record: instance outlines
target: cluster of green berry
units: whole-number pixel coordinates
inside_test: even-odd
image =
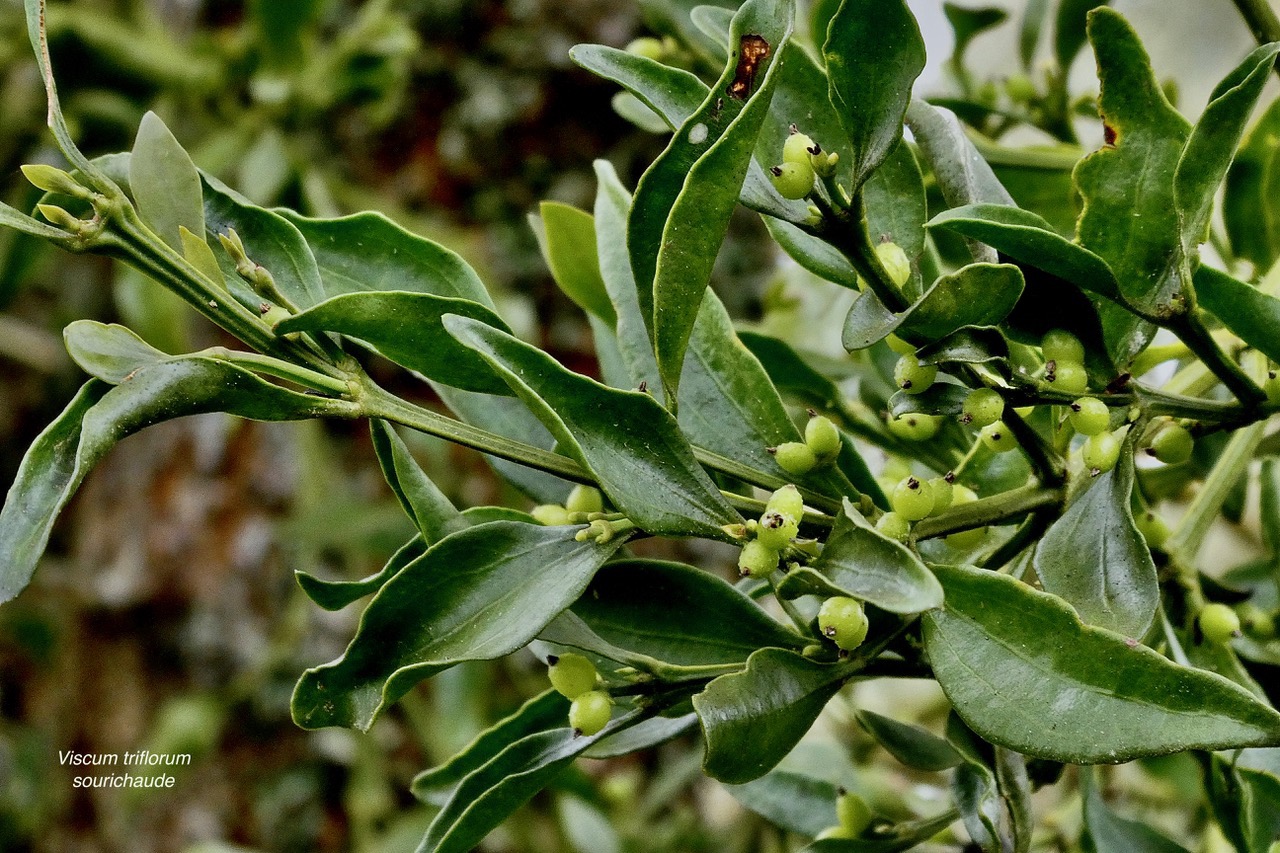
[[[828,418],[810,410],[810,418],[806,425],[803,442],[785,442],[769,450],[774,456],[779,466],[785,471],[794,476],[804,476],[815,468],[830,465],[838,457],[842,444],[842,438],[836,425]]]
[[[1224,603],[1213,602],[1205,605],[1197,614],[1196,625],[1203,640],[1211,644],[1224,644],[1245,635],[1259,641],[1265,642],[1275,638],[1277,633],[1274,613],[1270,613],[1251,603],[1240,604],[1234,608]]]
[[[925,480],[908,473],[895,483],[886,483],[891,509],[878,519],[875,526],[884,535],[898,541],[906,541],[914,523],[930,516],[941,514],[951,508],[978,501],[977,493],[966,486],[955,482],[955,475],[949,471],[946,475]],[[963,550],[975,547],[985,536],[987,528],[977,528],[950,534],[945,541]]]
[[[584,656],[573,652],[558,656],[552,655],[547,657],[548,675],[554,689],[571,701],[568,717],[569,723],[576,735],[590,736],[598,733],[609,723],[612,713],[613,701],[608,692],[599,688],[600,678],[594,664]]]
[[[815,190],[815,178],[829,178],[834,175],[839,159],[838,152],[827,153],[809,136],[799,132],[794,123],[790,129],[790,134],[784,144],[781,163],[773,167],[770,172],[774,187],[785,199],[796,200],[808,197]]]
[[[799,524],[803,514],[803,499],[795,485],[787,485],[773,493],[767,502],[765,510],[757,520],[748,521],[746,531],[754,536],[743,547],[739,556],[738,567],[743,577],[765,578],[778,568],[782,553],[794,544],[799,531]]]
[[[583,523],[592,521],[591,516],[603,513],[604,506],[602,493],[596,488],[580,484],[574,486],[563,505],[553,504],[543,504],[535,507],[529,512],[537,521],[546,526],[556,526]]]

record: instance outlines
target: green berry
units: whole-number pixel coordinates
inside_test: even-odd
[[[1004,409],[1004,401],[997,391],[987,388],[982,388],[971,391],[966,397],[960,419],[962,423],[971,424],[980,428],[996,422],[1001,419]]]
[[[604,729],[611,719],[612,711],[612,700],[606,692],[594,690],[583,694],[574,699],[569,710],[569,723],[577,735],[592,736]]]
[[[910,260],[903,249],[897,244],[893,242],[882,242],[874,248],[881,265],[888,274],[894,285],[900,287],[911,278],[911,267]]]
[[[930,515],[934,507],[934,496],[932,486],[927,482],[923,482],[914,477],[907,477],[898,483],[890,497],[892,509],[909,521],[918,521]]]
[[[888,423],[889,431],[897,437],[909,441],[923,441],[933,438],[938,432],[941,426],[941,417],[920,413],[910,413],[891,419]]]
[[[1161,462],[1172,465],[1186,462],[1191,456],[1194,446],[1194,440],[1189,432],[1180,425],[1170,421],[1159,429],[1152,438],[1146,452]]]
[[[933,365],[922,364],[915,355],[903,355],[895,365],[894,372],[895,382],[900,389],[909,394],[913,395],[922,393],[932,385],[939,369]]]
[[[836,810],[840,825],[854,837],[861,835],[871,824],[873,817],[873,813],[865,801],[855,794],[841,791],[836,802]]]
[[[627,53],[657,61],[661,61],[664,57],[666,52],[663,42],[657,38],[647,37],[639,37],[627,44],[625,49]]]
[[[1280,403],[1280,377],[1278,377],[1276,370],[1269,370],[1267,379],[1263,387],[1265,393],[1269,402],[1273,404]]]
[[[1079,362],[1054,360],[1046,364],[1045,380],[1049,388],[1062,393],[1076,395],[1084,393],[1088,387],[1088,375],[1083,365]]]
[[[536,506],[530,511],[531,516],[541,524],[547,526],[560,526],[572,524],[568,510],[563,506],[550,504]]]
[[[895,335],[891,334],[884,339],[891,350],[901,355],[912,355],[917,351],[914,346]]]
[[[1237,606],[1237,614],[1240,620],[1243,632],[1253,639],[1265,642],[1275,638],[1276,634],[1276,627],[1274,616],[1251,603],[1245,603]]]
[[[1241,635],[1241,623],[1235,611],[1226,604],[1218,603],[1209,603],[1201,610],[1197,618],[1201,633],[1206,641],[1213,644],[1222,644]]]
[[[946,537],[946,542],[955,548],[966,551],[976,547],[986,539],[987,527],[982,527],[957,532],[950,534]],[[963,485],[955,484],[953,488],[952,507],[956,507],[977,501],[979,497],[969,488]]]
[[[1018,103],[1028,103],[1037,97],[1036,86],[1029,76],[1020,73],[1009,76],[1005,81],[1005,90],[1011,100]]]
[[[746,543],[739,556],[738,567],[742,576],[758,578],[765,577],[772,573],[778,566],[779,556],[778,550],[765,544],[761,539],[757,538]]]
[[[783,151],[783,162],[801,164],[811,167],[811,151],[815,146],[814,141],[808,135],[795,131],[793,125],[792,132],[784,142]]]
[[[1041,344],[1043,354],[1046,361],[1050,361],[1074,363],[1084,363],[1084,348],[1080,341],[1073,333],[1060,329],[1054,329],[1044,335]]]
[[[980,432],[980,439],[987,448],[996,453],[1002,453],[1015,449],[1018,444],[1006,424],[1002,421],[997,421],[983,428]]]
[[[1147,510],[1136,514],[1135,519],[1135,525],[1149,547],[1158,549],[1162,547],[1172,533],[1167,523],[1161,517],[1151,510]]]
[[[903,541],[909,536],[911,528],[911,522],[904,516],[897,512],[885,512],[876,523],[875,528],[885,536],[896,541]]]
[[[1093,476],[1112,470],[1117,462],[1119,457],[1121,444],[1119,439],[1112,433],[1107,431],[1088,437],[1082,448],[1082,458],[1085,466]]]
[[[547,658],[549,679],[554,689],[567,698],[572,700],[596,688],[598,676],[597,670],[592,662],[584,656],[574,653],[567,653],[559,656],[552,655]]]
[[[773,185],[780,195],[789,200],[797,200],[805,198],[813,191],[815,174],[810,163],[785,162],[769,170]]]
[[[1101,401],[1093,397],[1081,397],[1070,405],[1069,421],[1074,429],[1079,433],[1086,436],[1092,436],[1109,429],[1110,425],[1110,413],[1108,407]]]
[[[805,430],[805,442],[817,457],[831,459],[839,453],[842,442],[840,432],[834,423],[827,417],[820,415],[815,415],[807,422]]]
[[[569,513],[587,513],[602,512],[604,508],[602,494],[598,489],[581,484],[574,486],[566,500],[565,507]]]
[[[954,489],[952,481],[943,476],[930,479],[929,484],[933,492],[934,504],[932,514],[938,514],[944,512],[951,507],[954,496]]]
[[[869,625],[861,603],[856,599],[840,596],[825,599],[819,611],[818,618],[819,628],[823,636],[831,640],[842,650],[849,651],[858,647],[866,637]]]
[[[813,469],[817,463],[817,459],[813,450],[806,444],[799,442],[786,442],[774,448],[774,456],[779,466],[786,472],[795,476],[803,476]]]
[[[799,519],[803,513],[803,499],[798,489],[793,485],[789,484],[773,492],[766,505],[766,511],[774,511]]]
[[[798,533],[798,517],[772,510],[766,510],[759,519],[757,527],[757,540],[766,546],[775,550],[780,550],[790,544],[795,538]]]

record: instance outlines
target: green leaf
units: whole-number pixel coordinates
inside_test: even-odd
[[[906,546],[879,533],[845,497],[842,512],[837,515],[834,527],[819,557],[811,564],[813,571],[819,573],[844,594],[867,601],[889,612],[906,614],[917,613],[941,606],[943,601],[943,588],[921,560]],[[792,572],[779,584],[779,595],[789,598],[808,593],[791,580],[802,576]]]
[[[1150,66],[1149,59],[1136,33],[1120,14],[1101,7],[1089,14],[1089,33],[1097,58],[1101,88],[1099,108],[1109,143],[1078,162],[1073,178],[1085,204],[1077,226],[1077,241],[1108,263],[1127,302],[1150,315],[1167,312],[1183,286],[1176,272],[1179,243],[1179,223],[1172,178],[1189,134],[1189,124],[1168,102]],[[1103,315],[1109,350],[1118,363],[1126,363],[1147,345],[1154,329],[1128,312],[1103,305]]]
[[[234,229],[244,244],[248,257],[271,273],[280,292],[301,309],[309,308],[325,299],[325,290],[315,258],[300,231],[283,216],[255,205],[216,179],[202,172],[205,227],[213,234],[224,234]],[[230,280],[238,280],[232,265],[226,277]]]
[[[1088,853],[1105,853],[1120,850],[1136,853],[1187,853],[1184,848],[1157,832],[1146,824],[1120,817],[1109,808],[1103,798],[1093,770],[1083,770],[1080,775],[1083,798],[1083,829],[1081,837],[1081,847]]]
[[[692,699],[707,741],[703,770],[715,779],[732,784],[741,784],[762,776],[782,760],[808,730],[831,697],[839,690],[848,672],[836,665],[813,662],[795,653],[766,647],[754,653],[743,671],[717,678]]]
[[[1048,10],[1049,0],[1028,0],[1025,6],[1019,32],[1019,53],[1022,64],[1025,69],[1030,69],[1035,55]]]
[[[23,233],[55,241],[71,240],[74,235],[25,214],[4,202],[0,202],[0,226],[17,230]]]
[[[736,46],[722,77],[697,112],[681,126],[665,151],[656,159],[639,182],[628,225],[628,244],[642,309],[652,311],[652,337],[666,396],[674,402],[686,349],[697,310],[708,285],[715,260],[750,165],[758,134],[766,117],[780,65],[774,58],[791,33],[793,5],[782,0],[747,0],[735,16],[731,36]],[[759,49],[755,38],[768,44],[768,55],[760,57],[749,88],[742,93],[733,88],[741,51]]]
[[[1268,270],[1280,254],[1280,212],[1271,201],[1280,193],[1280,164],[1276,161],[1280,153],[1280,99],[1269,106],[1250,131],[1227,174],[1222,205],[1223,220],[1235,254],[1252,262],[1258,270]]]
[[[1062,0],[1058,8],[1054,30],[1054,53],[1058,63],[1064,74],[1069,70],[1073,61],[1086,42],[1086,29],[1089,12],[1096,7],[1108,5],[1111,0]]]
[[[802,648],[808,641],[779,624],[748,597],[718,577],[679,563],[644,560],[621,560],[610,563],[600,570],[572,609],[597,635],[611,644],[677,666],[695,666],[744,663],[755,650],[763,647]]]
[[[379,419],[370,419],[370,428],[372,443],[385,479],[403,508],[429,545],[468,526],[468,522],[421,468],[391,424]]]
[[[943,228],[984,243],[1020,263],[1035,267],[1071,283],[1084,290],[1118,303],[1123,302],[1118,283],[1105,261],[1085,248],[1058,235],[1045,220],[1030,211],[1003,205],[975,204],[944,211],[928,223],[929,228]]]
[[[353,581],[325,581],[301,570],[295,570],[295,580],[311,600],[323,609],[331,611],[341,610],[357,600],[378,590],[392,577],[407,565],[422,555],[429,547],[420,532],[394,553],[382,569],[364,578]]]
[[[892,755],[906,766],[925,771],[942,771],[959,765],[965,760],[947,741],[934,735],[920,726],[904,723],[861,708],[854,713],[858,723]]]
[[[544,527],[514,522],[497,521],[471,527],[444,538],[389,580],[367,606],[354,639],[340,659],[307,671],[296,685],[292,705],[295,722],[305,728],[344,726],[367,730],[382,710],[405,694],[413,685],[465,660],[491,660],[521,648],[579,595],[595,572],[622,543],[621,538],[602,545],[592,540],[576,542],[573,527]]]
[[[63,335],[67,350],[73,361],[91,376],[113,385],[119,385],[140,368],[172,357],[153,347],[128,328],[114,324],[109,325],[89,320],[78,320],[66,326]]]
[[[616,326],[617,319],[601,274],[597,249],[597,240],[593,215],[563,203],[545,201],[540,204],[541,221],[545,238],[544,253],[554,279],[564,293],[585,311],[596,316],[611,326]]]
[[[277,323],[275,329],[280,334],[309,331],[324,331],[340,333],[361,341],[394,362],[445,385],[482,393],[505,395],[510,393],[506,385],[480,357],[446,333],[441,320],[446,315],[464,316],[505,331],[510,331],[503,320],[482,304],[462,299],[415,292],[371,291],[340,294]]]
[[[1008,11],[997,7],[982,7],[972,8],[958,5],[951,2],[943,2],[943,11],[954,33],[954,43],[953,54],[950,61],[956,69],[964,66],[964,56],[973,39],[985,32],[999,26],[1008,18]]]
[[[1214,315],[1231,331],[1274,361],[1280,361],[1280,339],[1275,330],[1280,327],[1280,300],[1211,267],[1200,265],[1194,277],[1197,300],[1200,306]]]
[[[853,185],[855,192],[899,143],[912,85],[925,66],[925,46],[916,21],[903,0],[844,0],[830,23],[822,49],[829,78],[829,98],[844,126],[853,150]]]
[[[831,782],[781,769],[776,769],[757,779],[738,785],[726,785],[726,790],[744,807],[788,831],[811,837],[838,823],[835,805],[838,794],[838,787]]]
[[[527,736],[563,726],[567,717],[569,702],[555,690],[548,689],[525,703],[518,709],[478,735],[463,749],[443,764],[418,774],[412,781],[410,792],[420,801],[442,807],[466,777],[486,764],[513,743]]]
[[[287,391],[227,362],[188,356],[140,367],[113,389],[97,379],[86,384],[59,417],[31,444],[0,512],[0,603],[12,599],[27,585],[46,546],[56,517],[91,469],[117,441],[152,424],[186,415],[219,411],[257,420],[292,420],[325,416],[355,417],[355,404]]]
[[[1134,475],[1132,442],[1126,442],[1116,467],[1098,476],[1093,484],[1051,525],[1036,550],[1033,564],[1045,590],[1060,597],[1073,606],[1085,624],[1101,627],[1140,640],[1150,627],[1161,600],[1156,568],[1146,542],[1135,526],[1131,506]]]
[[[920,166],[912,149],[907,145],[898,145],[861,187],[866,208],[868,234],[875,240],[889,240],[900,246],[912,263],[912,288],[919,284],[918,260],[925,249],[925,223],[928,218],[925,186]]]
[[[1065,602],[1004,575],[970,568],[934,566],[946,594],[946,608],[924,614],[925,649],[937,679],[959,715],[984,739],[1027,755],[1078,764],[1111,763],[1191,749],[1217,749],[1280,744],[1280,714],[1221,676],[1176,665],[1145,646],[1103,629],[1084,626]]]
[[[1003,364],[1009,360],[1009,343],[999,329],[991,327],[966,327],[917,350],[917,358],[921,363],[942,365],[950,363],[965,364],[991,364],[1003,372]]]
[[[858,274],[849,259],[835,247],[823,240],[808,233],[798,226],[781,219],[766,216],[764,223],[770,234],[787,255],[803,268],[824,280],[835,283],[853,290],[861,290]]]
[[[818,841],[802,849],[801,853],[896,853],[915,849],[943,831],[957,819],[956,811],[952,810],[932,817],[903,822],[880,828],[871,838],[851,840],[829,839]]]
[[[756,356],[774,384],[780,391],[822,408],[827,408],[836,404],[842,399],[838,386],[830,379],[808,364],[798,352],[781,339],[756,332],[742,331],[737,334],[743,345]]]
[[[614,758],[653,748],[682,735],[696,727],[697,721],[696,715],[692,712],[674,717],[660,716],[652,717],[620,731],[593,745],[583,755],[588,758],[599,759]]]
[[[286,209],[277,211],[300,232],[315,257],[325,297],[368,291],[409,291],[472,301],[492,309],[495,305],[475,271],[455,252],[406,230],[380,213],[366,212],[333,219],[308,218]]]
[[[563,368],[545,353],[487,325],[460,317],[449,317],[443,322],[452,335],[487,358],[514,391],[555,436],[565,451],[595,474],[601,488],[616,507],[647,532],[659,535],[694,535],[724,539],[723,525],[742,522],[697,462],[673,417],[647,394],[612,389]]]
[[[205,232],[204,207],[200,175],[190,156],[181,146],[165,124],[154,112],[148,111],[142,118],[129,162],[129,184],[139,216],[146,225],[169,246],[182,253],[184,249],[179,228],[186,228],[191,234],[204,236]]]
[[[665,120],[669,127],[674,130],[684,124],[696,111],[707,95],[708,87],[694,75],[684,70],[664,65],[653,60],[610,47],[590,44],[574,46],[569,53],[571,59],[582,68],[624,87]]]
[[[1207,236],[1207,229],[1215,195],[1225,178],[1250,116],[1280,52],[1280,43],[1259,46],[1213,90],[1207,107],[1193,129],[1178,163],[1175,178],[1175,198],[1181,219],[1183,251],[1190,257]]]

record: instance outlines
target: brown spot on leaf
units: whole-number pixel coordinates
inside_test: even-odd
[[[726,91],[728,95],[738,100],[745,100],[750,96],[760,63],[769,56],[771,48],[768,42],[761,36],[752,34],[741,36],[737,67],[734,79]]]
[[[1118,132],[1114,126],[1104,120],[1103,124],[1104,136],[1104,143],[1108,146],[1115,146],[1118,139]]]

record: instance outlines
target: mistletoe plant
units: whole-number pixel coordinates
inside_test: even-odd
[[[593,213],[548,202],[535,220],[552,274],[592,324],[603,382],[572,372],[510,331],[478,277],[457,255],[372,213],[325,220],[257,207],[199,170],[156,115],[143,119],[132,151],[90,160],[75,145],[62,118],[45,45],[42,0],[26,0],[29,27],[49,95],[49,122],[70,169],[30,165],[24,175],[47,194],[33,216],[0,207],[0,222],[68,249],[122,259],[169,288],[248,348],[164,354],[124,327],[80,320],[65,329],[68,352],[92,378],[29,450],[0,514],[0,601],[15,597],[31,579],[59,510],[114,442],[155,422],[210,410],[258,420],[367,419],[385,478],[418,530],[378,574],[353,582],[297,577],[320,608],[341,609],[371,595],[346,653],[301,675],[291,705],[299,726],[365,728],[416,684],[454,665],[533,649],[548,664],[551,687],[414,783],[413,794],[440,807],[420,850],[465,852],[580,756],[621,756],[700,729],[706,773],[818,851],[907,850],[960,823],[981,850],[1029,850],[1034,842],[1031,790],[1058,781],[1065,769],[1189,751],[1201,765],[1214,823],[1239,850],[1267,850],[1280,804],[1274,625],[1280,552],[1280,473],[1266,429],[1280,390],[1268,359],[1280,361],[1279,236],[1268,208],[1280,107],[1272,105],[1240,147],[1280,45],[1261,45],[1223,80],[1194,126],[1170,105],[1130,24],[1103,5],[1087,15],[1087,37],[1097,57],[1104,145],[1073,164],[1082,210],[1070,235],[1016,203],[993,169],[1009,151],[985,160],[953,113],[910,96],[926,57],[918,26],[902,0],[816,3],[805,44],[792,0],[746,0],[738,10],[695,9],[689,49],[724,69],[711,83],[664,61],[664,44],[576,47],[573,61],[620,86],[673,133],[632,194],[602,160]],[[948,775],[952,805],[880,815],[827,782],[776,769],[841,689],[855,680],[935,678],[953,709],[944,735],[864,711],[857,721],[908,768]],[[848,363],[815,362],[780,338],[737,331],[707,282],[738,204],[759,213],[781,250],[818,277],[858,292],[842,328]],[[455,508],[409,454],[397,426],[476,448],[537,506]],[[1258,482],[1267,558],[1210,581],[1195,566],[1206,533],[1250,482]],[[1167,849],[1151,828],[1112,815],[1087,767],[1063,778],[1082,793],[1084,842],[1092,849]],[[739,549],[736,584],[703,567],[636,557],[629,546],[648,537],[713,540]],[[422,377],[448,406],[449,416],[383,389],[361,367],[373,351]],[[1070,140],[1061,72],[1052,73],[1044,95],[1008,86],[1040,126]],[[1084,44],[1086,4],[1064,3],[1057,20],[1059,68]],[[1195,482],[1194,495],[1170,530],[1156,506]],[[1225,238],[1211,216],[1222,184]],[[1221,264],[1201,259],[1211,237]]]

